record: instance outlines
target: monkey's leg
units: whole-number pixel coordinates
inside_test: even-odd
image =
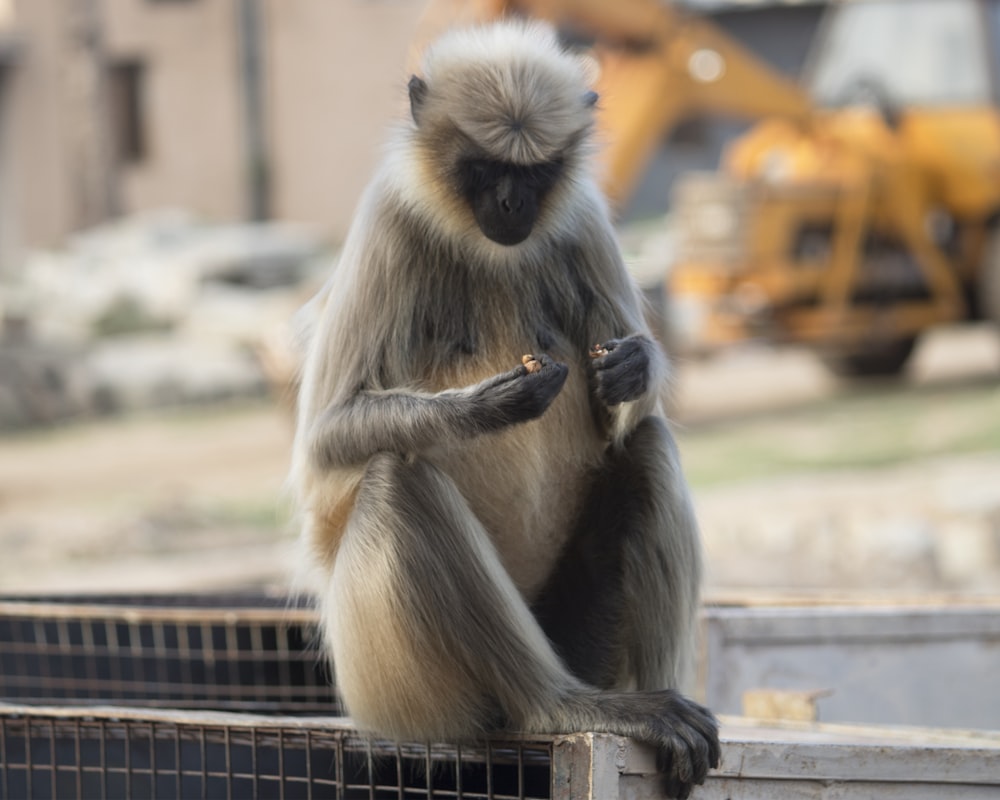
[[[632,736],[656,745],[670,796],[685,797],[693,784],[700,783],[719,757],[716,725],[709,712],[670,690],[634,693],[602,692],[580,683],[565,668],[503,568],[489,538],[448,476],[422,459],[409,460],[382,453],[370,461],[339,551],[324,602],[327,638],[333,650],[338,682],[350,712],[361,726],[400,739],[465,739],[506,726],[526,731],[552,733],[592,730]]]
[[[378,454],[370,460],[338,552],[324,606],[328,641],[332,646],[338,683],[350,712],[361,726],[401,739],[463,739],[528,718],[540,708],[551,705],[576,683],[564,670],[500,562],[488,536],[449,477],[422,458],[408,460],[393,454]]]
[[[663,419],[647,416],[619,446],[612,446],[595,478],[577,530],[550,581],[534,605],[536,616],[561,657],[576,677],[603,688],[632,684],[639,689],[680,688],[690,666],[700,578],[700,552],[696,523],[672,438]]]

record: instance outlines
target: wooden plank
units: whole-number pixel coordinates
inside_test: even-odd
[[[727,640],[753,643],[822,641],[828,639],[884,642],[890,640],[942,639],[1000,637],[1000,608],[988,606],[941,607],[888,606],[846,607],[831,606],[736,609],[714,609],[707,614],[711,624],[720,626]]]
[[[713,779],[728,778],[755,783],[759,780],[860,783],[920,785],[992,786],[995,796],[1000,796],[1000,734],[907,730],[888,728],[810,724],[758,724],[751,720],[723,717],[721,734],[723,754],[720,768],[712,773]],[[624,755],[622,775],[655,776],[655,755],[651,747],[630,741]]]
[[[44,602],[20,602],[12,600],[0,601],[0,617],[26,617],[46,620],[72,619],[121,621],[128,623],[163,622],[176,622],[232,624],[241,623],[288,623],[319,624],[319,613],[311,608],[294,607],[289,603],[286,607],[178,606],[156,606]]]
[[[811,800],[917,800],[997,800],[997,786],[913,783],[892,783],[861,781],[827,783],[820,781],[724,778],[710,777],[704,786],[698,787],[692,792],[691,800]],[[641,794],[626,788],[619,796],[631,800],[652,800],[653,795]]]
[[[818,718],[824,721],[989,729],[1000,726],[1000,692],[996,690],[1000,666],[1000,609],[993,606],[916,607],[912,606],[854,607],[791,607],[711,608],[704,613],[704,649],[699,671],[700,696],[719,714],[741,714],[743,693],[756,689],[822,693],[817,700]]]
[[[831,606],[936,607],[942,608],[972,606],[1000,610],[1000,594],[973,594],[950,592],[929,592],[913,593],[896,590],[889,591],[849,590],[840,591],[827,589],[812,591],[798,590],[777,592],[766,589],[743,589],[739,590],[712,590],[704,597],[704,605],[708,611],[719,608],[755,608]]]

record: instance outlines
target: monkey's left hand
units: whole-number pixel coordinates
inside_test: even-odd
[[[654,345],[649,338],[640,334],[621,339],[612,339],[594,347],[590,352],[590,363],[596,395],[606,406],[612,406],[636,399],[644,394],[648,389],[650,378],[650,359],[649,348]]]

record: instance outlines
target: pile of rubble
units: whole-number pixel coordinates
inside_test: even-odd
[[[76,236],[63,251],[32,254],[16,277],[0,287],[0,429],[45,423],[76,416],[265,394],[284,368],[290,323],[297,309],[312,295],[330,269],[333,256],[310,231],[279,224],[204,225],[182,211],[162,211],[126,218]]]

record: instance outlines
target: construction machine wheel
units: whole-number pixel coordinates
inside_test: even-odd
[[[975,307],[979,316],[1000,326],[1000,229],[993,232],[985,257],[980,267],[976,289]]]
[[[882,377],[891,377],[901,373],[913,351],[916,343],[916,337],[912,336],[889,341],[873,342],[862,348],[847,350],[824,351],[819,355],[827,367],[838,376],[849,378]]]

